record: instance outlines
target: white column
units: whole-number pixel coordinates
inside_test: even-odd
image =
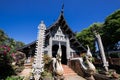
[[[98,41],[98,45],[100,49],[101,57],[102,57],[103,65],[106,71],[108,71],[108,62],[106,60],[106,56],[105,55],[103,46],[101,38],[99,34],[97,33],[95,33],[95,35]]]
[[[52,37],[50,37],[49,42],[49,50],[48,54],[51,58],[52,56]]]
[[[70,44],[68,36],[67,38],[67,49],[66,52],[67,50],[66,54],[68,60],[70,57]]]

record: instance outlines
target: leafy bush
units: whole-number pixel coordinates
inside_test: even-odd
[[[45,71],[41,73],[41,76],[42,80],[45,80],[43,79],[48,80],[53,80],[52,73],[48,72],[49,71]]]
[[[21,72],[24,68],[24,66],[19,66],[15,65],[14,67],[13,65],[13,68],[15,72],[15,74],[17,74]]]
[[[11,76],[9,77],[8,77],[4,80],[23,80],[23,77],[17,76]]]
[[[50,58],[48,54],[44,54],[43,60],[44,64],[49,64],[51,61],[52,60],[51,57]]]
[[[15,71],[13,67],[12,63],[15,59],[15,56],[16,48],[20,47],[24,45],[24,43],[17,41],[13,39],[8,36],[7,37],[7,33],[6,35],[4,31],[0,29],[0,80],[5,80],[8,76],[15,75]],[[18,80],[17,78],[16,80]],[[22,62],[23,64],[23,61]]]
[[[13,54],[12,50],[9,46],[3,45],[1,46],[0,47],[0,79],[4,79],[8,76],[10,76],[14,74],[15,73],[13,69],[11,64],[12,64],[13,59],[12,54]]]
[[[16,52],[15,54],[15,50],[10,47],[5,45],[1,45],[0,48],[0,79],[4,79],[9,76],[17,74],[22,71],[24,67],[23,66],[25,58],[25,54],[21,52]],[[12,65],[13,60],[16,64],[17,65]]]
[[[14,58],[16,63],[16,65],[21,66],[23,66],[24,62],[26,58],[25,54],[21,52],[17,51],[14,56],[16,57]]]
[[[49,55],[45,54],[44,55],[43,59],[44,65],[44,70],[41,74],[41,78],[44,78],[42,79],[46,78],[46,80],[53,80],[52,77],[51,62],[52,62],[51,56],[50,58]]]
[[[44,64],[44,69],[49,72],[52,70],[50,70],[51,66],[51,62],[52,62],[51,56],[50,58],[48,54],[44,54],[43,60]]]
[[[111,53],[109,56],[112,58],[120,58],[120,53]]]
[[[51,77],[53,75],[50,73],[51,72],[45,71],[41,73],[42,78],[43,77],[48,76],[46,77]]]

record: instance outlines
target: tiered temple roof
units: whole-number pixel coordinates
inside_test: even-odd
[[[77,48],[81,51],[85,51],[86,50],[78,40],[76,39],[75,34],[70,28],[67,23],[64,17],[64,14],[62,10],[57,20],[50,26],[46,29],[46,31],[45,35],[46,39],[49,39],[51,35],[51,33],[55,28],[59,28],[60,27],[64,34],[67,34],[69,38],[71,47],[72,47],[73,44],[73,48],[75,46]],[[18,49],[19,51],[23,51],[27,49],[29,49],[29,47],[32,47],[36,45],[36,40]]]

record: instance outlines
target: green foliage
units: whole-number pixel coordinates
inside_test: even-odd
[[[17,41],[16,40],[15,48],[17,49],[25,45],[23,42]]]
[[[76,36],[78,40],[78,41],[83,42],[81,43],[85,46],[87,46],[88,44],[93,45],[90,43],[93,39],[94,38],[89,36],[91,36],[90,30],[88,29],[84,29],[84,30],[77,34]]]
[[[16,49],[25,45],[23,42],[17,41],[12,38],[11,39],[8,35],[7,37],[7,33],[6,35],[4,31],[0,29],[0,45],[6,45],[10,47],[10,48],[15,50]]]
[[[43,60],[44,64],[44,70],[41,74],[41,78],[45,79],[43,78],[45,78],[49,80],[53,80],[52,77],[52,72],[51,68],[53,68],[51,66],[52,62],[51,64],[52,61],[51,56],[50,58],[48,54],[44,54]]]
[[[0,80],[3,79],[4,79],[8,76],[14,75],[15,73],[11,65],[6,63],[5,65],[5,62],[2,66],[0,63]]]
[[[42,80],[45,80],[43,79],[48,80],[54,80],[52,76],[52,73],[48,72],[49,71],[45,71],[41,73],[41,76]]]
[[[23,77],[17,76],[11,76],[9,77],[8,77],[4,80],[23,80]]]
[[[76,36],[78,40],[78,41],[83,42],[81,43],[85,46],[89,45],[92,51],[95,51],[95,37],[93,31],[94,28],[96,30],[97,28],[97,32],[98,30],[99,32],[102,27],[102,24],[100,23],[95,23],[91,25],[87,28],[82,31],[76,35]]]
[[[15,74],[17,74],[21,72],[24,68],[24,66],[22,66],[14,65],[13,67]]]
[[[49,72],[51,67],[50,68],[51,64],[51,60],[52,62],[51,56],[50,58],[48,54],[44,54],[43,60],[44,64],[44,69],[48,72]]]
[[[15,57],[14,61],[15,59],[16,65],[21,66],[23,65],[26,58],[25,54],[21,52],[17,51],[14,56]]]
[[[76,36],[78,40],[79,41],[84,44],[82,45],[84,46],[89,45],[93,52],[95,49],[94,45],[95,47],[94,41],[95,43],[94,31],[95,31],[101,35],[102,40],[105,50],[112,50],[117,46],[115,46],[120,40],[120,36],[119,38],[120,32],[120,10],[118,10],[116,11],[110,15],[106,18],[104,23],[95,23],[90,26],[82,31],[76,35]]]
[[[11,48],[7,46],[0,46],[0,73],[1,71],[0,75],[0,79],[4,79],[8,76],[14,75],[22,71],[24,67],[23,66],[25,58],[25,54],[20,52],[13,53],[11,50]],[[16,63],[17,64],[13,66],[12,63],[14,60]]]
[[[51,57],[50,58],[48,54],[44,54],[43,59],[44,64],[49,64],[51,61],[52,60]]]
[[[7,39],[8,37],[3,30],[0,29],[0,45],[3,44],[4,44],[4,43]]]
[[[13,65],[13,68],[16,74],[20,73],[24,68],[24,64],[26,57],[24,53],[17,51],[14,55],[14,59],[15,65]]]
[[[13,39],[8,37],[3,30],[0,29],[0,79],[4,79],[8,76],[14,75],[16,73],[12,65],[13,60],[15,60],[15,58],[18,58],[15,56],[16,48],[20,47],[24,45],[24,43],[17,41],[16,41]],[[23,65],[23,61],[18,61],[21,62],[22,62]]]
[[[52,77],[52,74],[50,72],[46,71],[45,71],[41,73],[42,78],[43,77],[47,76],[48,77]]]
[[[112,58],[120,58],[120,53],[111,53],[109,56]]]
[[[0,46],[0,79],[4,79],[8,76],[13,75],[15,73],[13,69],[11,64],[13,59],[12,54],[11,56],[12,52],[11,54],[11,48],[7,46]]]
[[[104,38],[102,38],[104,42],[103,43],[106,49],[110,50],[114,48],[115,43],[118,43],[120,40],[120,36],[119,38],[120,32],[120,10],[118,10],[116,11],[107,17],[104,24],[103,32],[104,32],[102,37]]]

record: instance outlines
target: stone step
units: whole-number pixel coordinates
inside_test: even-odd
[[[70,67],[66,65],[62,65],[62,66],[64,70],[64,74],[62,75],[66,78],[63,80],[86,80],[86,79],[82,77],[77,75],[78,74],[74,72]]]
[[[63,76],[76,76],[78,74],[75,73],[71,73],[67,74],[69,73],[64,73]]]
[[[64,72],[64,74],[62,75],[67,76],[72,76],[73,75],[74,76],[78,74],[74,72],[71,68],[66,65],[62,65]]]
[[[25,69],[29,69],[32,68],[32,64],[30,63],[26,63],[28,64],[24,64]]]

